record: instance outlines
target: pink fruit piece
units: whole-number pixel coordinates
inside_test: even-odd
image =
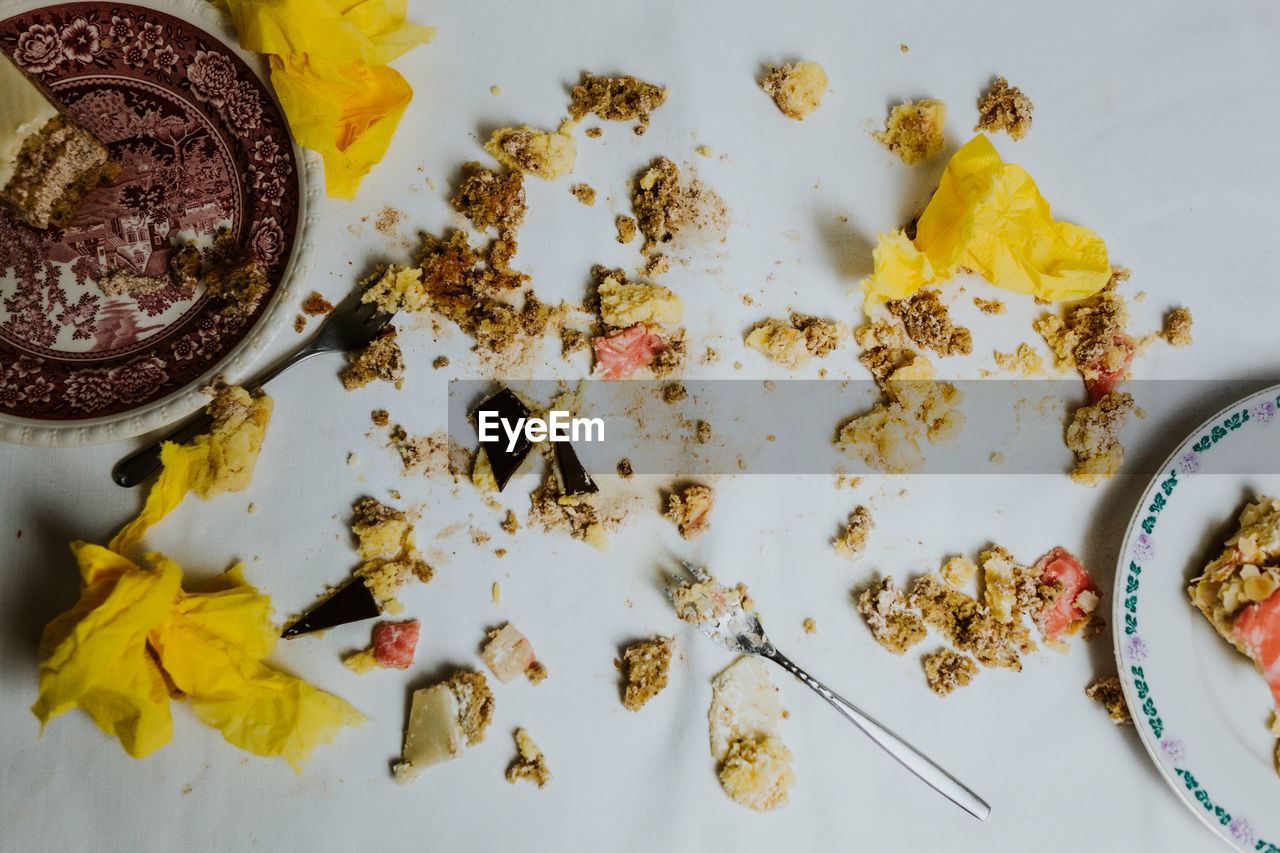
[[[1122,347],[1125,351],[1125,357],[1121,366],[1111,372],[1103,372],[1093,379],[1085,381],[1087,391],[1091,404],[1095,404],[1104,397],[1115,389],[1125,376],[1133,359],[1135,350],[1132,340],[1127,336],[1116,335],[1113,339],[1116,345]]]
[[[649,331],[643,323],[638,323],[630,327],[604,336],[596,336],[592,342],[597,362],[597,372],[601,379],[622,379],[630,377],[636,370],[651,363],[658,354],[667,347],[661,335]]]
[[[1280,709],[1280,589],[1259,603],[1250,604],[1239,612],[1232,627],[1232,639],[1245,648],[1263,675],[1271,691],[1276,705]]]
[[[1061,585],[1061,591],[1054,603],[1036,617],[1037,626],[1046,638],[1055,639],[1068,632],[1089,616],[1097,604],[1099,588],[1089,576],[1077,558],[1061,547],[1055,547],[1036,563],[1033,570],[1038,573],[1040,583],[1047,585],[1056,583]]]
[[[525,673],[535,660],[533,650],[528,640],[516,629],[509,622],[500,629],[490,633],[488,642],[482,650],[482,658],[498,680],[503,683],[509,682]]]
[[[374,626],[372,641],[375,657],[380,665],[387,668],[406,669],[412,664],[420,631],[420,624],[416,619],[403,622],[381,622]]]

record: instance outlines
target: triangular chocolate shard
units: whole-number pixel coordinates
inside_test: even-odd
[[[361,577],[353,577],[331,595],[308,611],[282,632],[282,638],[288,639],[309,633],[376,617],[382,613],[381,607]]]
[[[560,483],[563,495],[574,496],[595,493],[599,491],[598,486],[594,482],[581,462],[569,441],[556,441],[554,445],[556,462],[560,473]]]
[[[485,451],[499,491],[501,491],[520,466],[532,448],[522,428],[513,447],[508,451],[509,438],[502,424],[507,424],[513,429],[530,414],[529,410],[511,390],[504,389],[478,405],[473,413],[473,421],[476,427],[480,445]],[[498,437],[487,440],[481,437],[481,412],[496,412],[498,423],[490,417],[488,433]]]

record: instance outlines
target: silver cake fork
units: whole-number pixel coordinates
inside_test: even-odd
[[[678,586],[668,585],[667,592],[680,618],[696,626],[706,635],[731,651],[764,657],[781,666],[815,691],[898,761],[930,786],[979,820],[985,820],[991,809],[985,801],[931,760],[888,729],[812,677],[780,652],[767,637],[756,613],[743,604],[741,592],[720,585],[704,570],[685,561],[682,565],[695,581],[694,586],[682,581]]]
[[[352,352],[370,343],[388,324],[394,315],[378,310],[376,304],[361,302],[359,291],[350,295],[331,312],[311,339],[275,364],[241,385],[248,391],[254,391],[288,368],[317,354],[329,352]],[[112,478],[119,486],[132,487],[143,482],[160,467],[160,447],[166,441],[182,443],[209,429],[212,420],[202,412],[167,434],[117,462],[112,471]]]

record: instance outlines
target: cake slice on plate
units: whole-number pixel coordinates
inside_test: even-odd
[[[1238,531],[1226,541],[1223,553],[1209,564],[1201,575],[1191,582],[1189,593],[1195,605],[1209,620],[1221,635],[1252,660],[1267,682],[1276,705],[1280,709],[1280,499],[1261,495],[1241,512]],[[1277,771],[1280,772],[1280,749],[1278,745],[1276,756]],[[1272,729],[1280,735],[1280,725],[1273,723]]]
[[[64,227],[73,220],[85,196],[93,189],[114,179],[120,171],[104,144],[71,117],[53,98],[47,89],[30,77],[6,56],[0,63],[0,187],[0,206],[16,218],[36,228]]]

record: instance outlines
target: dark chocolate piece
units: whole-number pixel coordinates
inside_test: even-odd
[[[496,428],[497,438],[488,441],[480,439],[480,445],[485,451],[500,493],[532,449],[532,445],[525,436],[522,429],[512,450],[508,452],[509,437],[500,423]],[[505,388],[478,405],[472,415],[479,439],[480,427],[480,414],[483,410],[496,412],[500,420],[514,427],[518,421],[529,418],[530,411],[511,390]]]
[[[573,496],[595,493],[600,491],[581,462],[569,441],[556,441],[554,445],[556,462],[560,473],[560,484],[564,495]]]
[[[353,577],[331,595],[305,613],[282,632],[282,638],[288,639],[312,632],[372,618],[380,615],[383,609],[361,577]]]

